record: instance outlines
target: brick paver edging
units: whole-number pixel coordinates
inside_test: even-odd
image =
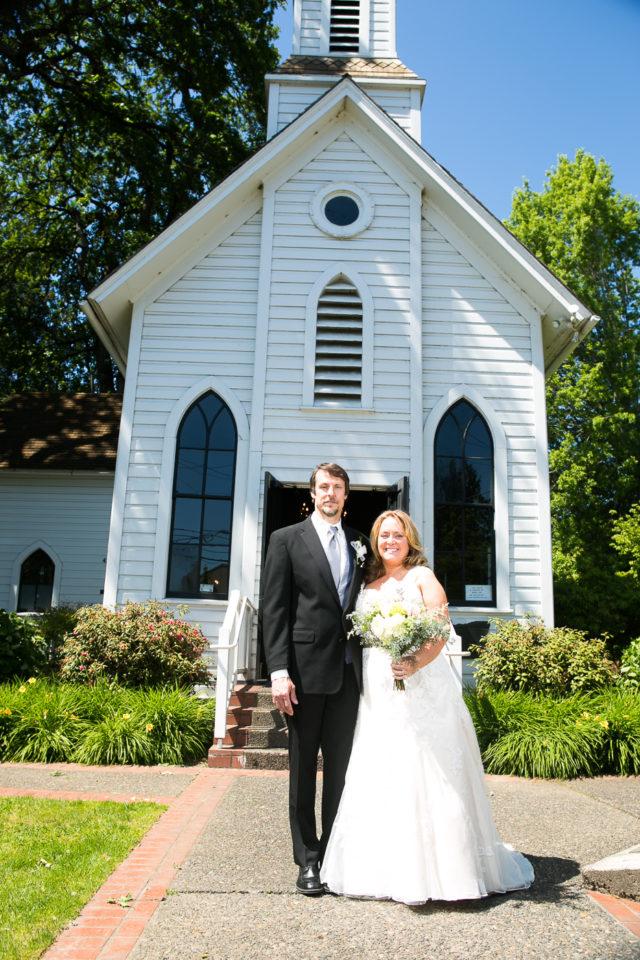
[[[223,772],[202,770],[178,797],[164,798],[161,802],[170,802],[170,807],[149,831],[125,861],[118,866],[77,917],[63,932],[43,956],[41,960],[126,960],[148,921],[164,898],[179,867],[185,859],[233,780],[233,775]],[[99,799],[118,799],[113,795],[99,795]],[[122,902],[129,905],[122,906],[117,902],[126,897]],[[66,791],[55,794],[60,798]]]
[[[640,937],[640,903],[626,899],[618,898],[611,895],[593,891],[588,891],[590,897],[601,907],[621,924],[637,937]]]

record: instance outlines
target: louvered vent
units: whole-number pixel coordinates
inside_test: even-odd
[[[331,0],[329,49],[330,53],[341,54],[358,55],[360,50],[359,36],[360,30],[360,0]]]
[[[357,290],[348,280],[341,278],[334,281],[326,287],[319,299],[317,316],[314,393],[314,401],[322,403],[333,402],[360,402],[362,387],[362,332],[363,316],[362,303]]]

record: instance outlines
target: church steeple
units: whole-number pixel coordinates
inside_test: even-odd
[[[267,136],[271,137],[290,122],[343,76],[348,75],[416,139],[420,140],[420,111],[425,84],[396,57],[395,0],[294,0],[294,20],[292,56],[266,77],[269,104]]]

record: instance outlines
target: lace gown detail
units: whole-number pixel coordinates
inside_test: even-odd
[[[454,900],[480,898],[494,892],[526,888],[533,882],[533,869],[524,856],[502,843],[495,827],[486,791],[484,772],[473,724],[460,692],[459,683],[444,652],[405,681],[405,692],[394,690],[388,654],[376,648],[363,649],[364,688],[344,790],[321,870],[321,878],[331,891],[344,895],[396,900],[414,905],[431,900]],[[422,602],[413,570],[401,582],[389,581],[382,588],[385,600],[391,595],[412,604]],[[380,601],[379,591],[363,590],[358,601],[358,610]]]

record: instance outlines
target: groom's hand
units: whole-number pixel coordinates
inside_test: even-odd
[[[272,699],[275,706],[281,711],[289,715],[293,715],[293,705],[298,705],[295,686],[290,677],[280,677],[272,681]]]

